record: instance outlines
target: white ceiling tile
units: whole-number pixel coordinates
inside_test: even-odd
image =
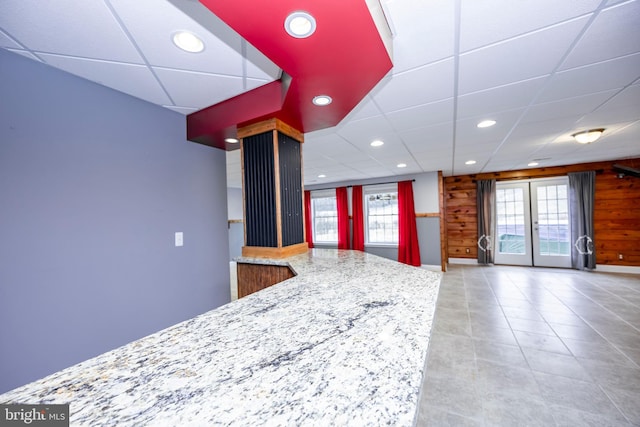
[[[545,102],[574,97],[590,93],[600,92],[613,89],[625,87],[640,77],[640,53],[592,65],[555,73],[541,93],[538,102]]]
[[[461,52],[464,52],[558,23],[593,11],[600,5],[600,0],[565,1],[549,0],[521,0],[517,1],[491,0],[462,0],[461,15],[461,29],[460,40]]]
[[[521,122],[523,123],[547,121],[556,118],[569,118],[575,121],[584,115],[593,111],[615,94],[618,90],[611,90],[563,100],[535,105],[529,108]]]
[[[136,42],[149,64],[153,66],[198,71],[235,76],[242,76],[241,38],[236,34],[229,34],[224,23],[217,18],[203,6],[202,7],[212,19],[214,27],[209,29],[204,28],[169,2],[153,0],[110,0],[119,17],[124,23]],[[195,34],[203,40],[205,47],[204,51],[197,53],[184,52],[172,43],[172,35],[179,30],[187,30]],[[224,41],[213,35],[210,31],[216,31],[225,37]],[[145,16],[145,20],[140,20],[139,16]]]
[[[577,67],[635,53],[640,52],[640,42],[637,35],[638,28],[640,24],[640,1],[630,1],[604,10],[599,14],[562,65],[563,70]],[[615,27],[615,31],[610,30]]]
[[[431,0],[427,2],[413,1],[411,7],[407,7],[406,0],[388,0],[384,2],[391,17],[392,26],[395,31],[393,41],[393,59],[395,72],[408,70],[452,56],[454,52],[454,2],[447,0]]]
[[[395,75],[381,88],[373,96],[380,109],[385,113],[446,99],[453,97],[453,67],[454,63],[452,59],[447,59],[421,68]]]
[[[29,49],[33,51],[133,63],[142,64],[141,58],[103,0],[89,0],[81,1],[67,0],[51,1],[29,0],[2,0],[2,14],[5,18],[0,18],[0,25],[3,30]]]
[[[458,100],[457,118],[462,119],[480,116],[495,112],[525,107],[529,105],[534,99],[536,95],[543,86],[547,78],[545,76],[489,89],[460,96]]]
[[[453,119],[453,97],[445,100],[409,108],[392,112],[386,114],[386,118],[394,129],[399,130],[410,130],[419,127],[424,127],[449,122]]]
[[[183,107],[168,105],[164,105],[164,107],[182,114],[187,115],[196,111],[198,110],[195,108],[187,107]]]
[[[359,120],[381,115],[380,111],[375,104],[371,95],[367,95],[361,102],[357,104],[354,108],[345,118],[342,123],[346,123]]]
[[[25,50],[17,49],[7,49],[8,51],[16,53],[20,55],[39,62],[43,62],[42,61],[30,52]]]
[[[464,94],[549,74],[555,70],[564,54],[586,23],[588,18],[581,18],[540,31],[529,34],[467,53],[460,55],[460,65],[459,94]]]
[[[199,109],[212,105],[237,95],[243,92],[243,81],[241,77],[234,77],[178,70],[158,68],[153,68],[156,74],[172,98],[175,104],[184,107],[191,107]]]
[[[412,152],[415,151],[419,152],[429,150],[434,148],[451,147],[453,139],[453,123],[451,122],[428,127],[415,128],[411,130],[399,132],[400,136],[405,144]]]
[[[384,117],[379,116],[366,119],[349,122],[342,125],[337,131],[338,135],[358,146],[367,145],[374,140],[379,139],[384,139],[385,135],[393,133],[393,129]]]
[[[1,30],[0,31],[0,47],[10,49],[24,49],[24,47],[17,43],[10,37],[7,35]]]
[[[39,54],[45,62],[55,67],[84,78],[153,103],[163,105],[172,104],[170,100],[149,69],[145,66],[130,64],[116,63],[107,61],[77,58],[45,54]]]
[[[492,114],[490,117],[483,116],[472,119],[457,120],[456,128],[456,145],[470,145],[488,142],[501,142],[509,133],[525,110],[523,108],[514,110],[504,111]],[[496,121],[495,125],[485,128],[478,128],[477,125],[480,119],[492,119]]]

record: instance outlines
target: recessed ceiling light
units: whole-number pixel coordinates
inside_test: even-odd
[[[404,168],[408,166],[404,163],[400,163],[398,164],[397,165],[398,168]]]
[[[332,103],[332,99],[330,96],[326,95],[320,95],[315,97],[314,97],[312,101],[315,105],[320,106],[324,106],[328,105]]]
[[[476,161],[474,160],[469,160],[464,163],[467,165],[471,165],[476,164]]]
[[[322,174],[318,175],[318,178],[324,178],[327,176],[325,174]]]
[[[496,124],[496,121],[494,120],[484,120],[480,122],[477,125],[478,128],[484,128],[492,126]]]
[[[287,16],[284,26],[287,33],[294,38],[306,38],[312,35],[316,29],[316,23],[315,18],[308,13],[303,11],[296,11]]]
[[[530,162],[526,165],[529,166],[530,166],[530,167],[539,165],[539,163],[534,161]]]
[[[384,142],[381,140],[375,140],[369,144],[373,147],[378,147],[384,145]]]
[[[225,142],[234,144],[239,142],[239,140],[235,138],[227,138],[226,137]]]
[[[194,53],[198,53],[204,51],[204,43],[199,37],[192,33],[185,31],[180,31],[175,33],[174,32],[172,39],[174,44],[179,48],[187,52]]]
[[[595,141],[600,138],[605,129],[601,128],[597,129],[593,129],[576,133],[571,136],[579,143],[584,144],[588,144]]]

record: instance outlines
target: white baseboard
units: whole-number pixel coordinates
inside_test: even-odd
[[[472,265],[476,265],[478,264],[477,259],[463,258],[449,258],[448,261],[449,264],[461,264]]]
[[[634,266],[626,266],[606,265],[596,264],[595,272],[600,272],[623,273],[636,274],[640,274],[640,267]]]
[[[441,272],[442,270],[442,269],[441,265],[431,265],[423,264],[422,263],[421,268],[432,271]]]

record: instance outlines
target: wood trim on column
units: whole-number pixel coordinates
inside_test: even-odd
[[[242,251],[242,256],[252,258],[283,258],[304,253],[308,251],[308,245],[306,241],[302,243],[283,247],[274,248],[266,247],[243,246]]]
[[[245,182],[244,153],[244,139],[240,138],[240,152],[241,157],[240,161],[241,169],[241,180],[243,215],[243,242],[246,247],[247,241],[246,206]]]
[[[282,249],[282,224],[281,201],[280,175],[279,146],[278,131],[274,129],[272,132],[273,134],[274,166],[274,180],[275,192],[276,214],[277,247]]]
[[[442,171],[438,171],[438,182],[439,204],[440,228],[440,239],[441,261],[441,269],[443,272],[447,272],[448,256],[448,241],[446,221],[446,215],[444,191],[444,179]]]
[[[287,135],[301,143],[304,143],[304,134],[278,119],[272,118],[260,122],[254,123],[238,129],[237,132],[238,138],[243,138],[267,132],[271,130],[275,130]]]

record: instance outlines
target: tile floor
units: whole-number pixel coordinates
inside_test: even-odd
[[[418,416],[417,426],[640,426],[640,276],[570,270],[499,266],[489,267],[455,265],[444,275],[437,305]]]

